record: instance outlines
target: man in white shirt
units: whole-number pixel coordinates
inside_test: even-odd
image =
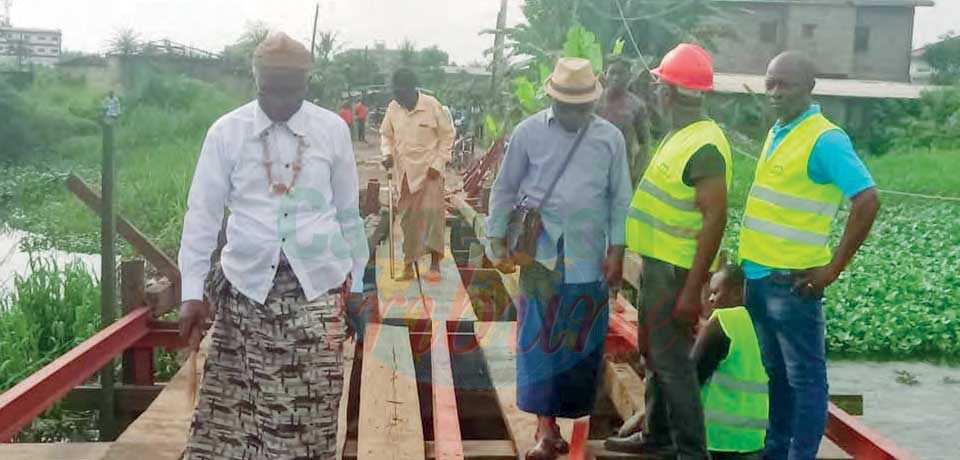
[[[353,278],[352,292],[362,292],[362,275],[369,253],[358,208],[358,176],[347,124],[335,114],[304,101],[312,59],[305,46],[278,32],[262,43],[253,54],[258,99],[224,116],[211,127],[202,148],[190,192],[179,257],[182,279],[181,333],[189,338],[192,349],[197,349],[205,320],[215,317],[206,368],[186,454],[186,459],[308,458],[331,459],[335,457],[338,406],[342,389],[341,345],[344,333],[340,295]],[[231,209],[220,261],[211,271],[211,255],[215,248],[225,207]]]

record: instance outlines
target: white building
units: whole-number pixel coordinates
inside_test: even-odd
[[[60,30],[0,27],[0,63],[18,66],[35,64],[36,65],[53,65],[59,61],[62,51],[62,34]]]

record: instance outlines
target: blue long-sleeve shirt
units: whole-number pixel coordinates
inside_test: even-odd
[[[537,260],[548,267],[556,267],[559,239],[564,238],[565,283],[574,284],[600,281],[603,277],[602,262],[610,245],[624,245],[626,215],[632,196],[625,140],[620,131],[607,121],[595,116],[583,140],[542,211],[544,230],[538,242]],[[515,128],[491,193],[487,233],[491,238],[504,238],[507,229],[509,213],[522,198],[527,197],[536,205],[542,199],[576,138],[577,133],[566,131],[553,116],[552,109],[547,109],[527,118]]]

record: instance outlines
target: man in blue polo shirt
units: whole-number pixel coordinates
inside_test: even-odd
[[[786,52],[774,58],[767,71],[766,87],[770,103],[779,118],[769,135],[760,156],[754,183],[747,201],[740,238],[740,252],[746,276],[746,305],[755,324],[761,347],[764,364],[770,379],[770,418],[766,439],[765,460],[814,460],[824,431],[828,404],[825,346],[825,328],[822,303],[824,289],[837,279],[868,235],[879,208],[879,200],[874,181],[855,151],[847,134],[821,114],[819,107],[810,101],[816,73],[813,63],[799,52]],[[829,237],[837,211],[845,198],[852,202],[849,220],[836,251],[831,249]]]

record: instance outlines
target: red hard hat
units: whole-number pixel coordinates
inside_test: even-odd
[[[696,44],[681,43],[663,57],[659,67],[653,70],[652,74],[661,80],[673,85],[692,90],[707,91],[713,90],[713,69],[712,58],[706,50]]]

